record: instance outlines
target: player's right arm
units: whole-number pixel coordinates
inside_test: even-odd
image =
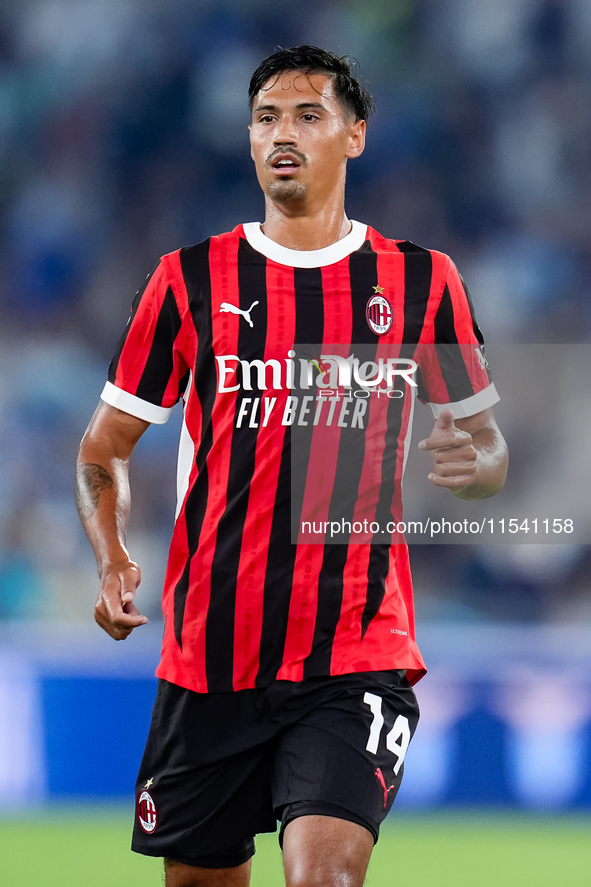
[[[141,615],[134,603],[137,588],[141,580],[140,568],[130,559],[126,546],[126,535],[131,503],[128,471],[129,459],[136,444],[150,423],[101,402],[90,422],[79,449],[76,470],[76,503],[81,522],[92,546],[96,558],[100,583],[95,610],[95,620],[115,640],[125,639],[134,628],[147,622],[147,618]]]

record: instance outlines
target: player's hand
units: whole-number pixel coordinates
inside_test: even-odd
[[[469,485],[475,480],[477,451],[473,444],[471,434],[456,427],[453,414],[450,410],[443,410],[433,427],[430,437],[419,442],[419,449],[430,451],[433,459],[433,471],[428,475],[428,479],[437,486],[444,487],[456,492]]]
[[[95,620],[114,640],[121,640],[126,638],[135,628],[148,622],[147,618],[141,614],[134,603],[136,592],[141,580],[141,573],[138,565],[133,562],[129,561],[121,565],[116,565],[104,571],[95,608]]]

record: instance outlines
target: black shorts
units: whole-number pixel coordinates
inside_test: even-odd
[[[295,817],[312,814],[328,815],[356,822],[369,830],[377,841],[379,827],[391,807],[402,778],[404,756],[419,719],[417,700],[402,671],[383,671],[307,679],[299,683],[279,681],[266,688],[239,691],[232,693],[199,694],[160,680],[147,743],[136,786],[136,811],[132,849],[142,854],[168,857],[190,865],[217,868],[241,865],[253,855],[255,834],[276,831],[278,819],[283,828]]]

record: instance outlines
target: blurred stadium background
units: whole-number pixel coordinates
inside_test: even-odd
[[[96,585],[94,561],[72,506],[72,472],[77,445],[99,397],[111,353],[127,318],[132,297],[160,254],[263,215],[247,147],[246,84],[257,63],[277,46],[310,42],[356,57],[378,103],[364,157],[350,166],[348,212],[393,237],[407,238],[452,254],[472,291],[481,324],[490,343],[537,343],[585,348],[591,334],[591,4],[586,0],[353,0],[290,4],[257,0],[6,0],[0,7],[0,771],[0,809],[7,815],[51,802],[129,799],[149,719],[160,634],[159,595],[172,517],[178,417],[144,436],[133,467],[134,505],[129,544],[144,573],[140,607],[152,620],[123,645],[113,643],[91,622]],[[591,547],[583,544],[473,546],[413,546],[419,640],[432,672],[418,688],[424,719],[410,752],[399,808],[430,812],[448,806],[557,813],[591,811]],[[497,413],[513,452],[507,506],[541,486],[546,492],[532,517],[570,517],[552,513],[557,477],[572,507],[589,518],[588,444],[591,428],[588,375],[550,401],[540,389],[533,404],[512,404],[507,387]]]

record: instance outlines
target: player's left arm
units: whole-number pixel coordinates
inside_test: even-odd
[[[497,493],[504,486],[508,463],[508,448],[495,420],[492,409],[488,408],[469,417],[454,419],[453,412],[448,409],[443,410],[434,425],[429,437],[419,443],[419,448],[431,452],[434,467],[428,477],[435,485],[449,489],[457,496],[464,499],[484,499]]]

